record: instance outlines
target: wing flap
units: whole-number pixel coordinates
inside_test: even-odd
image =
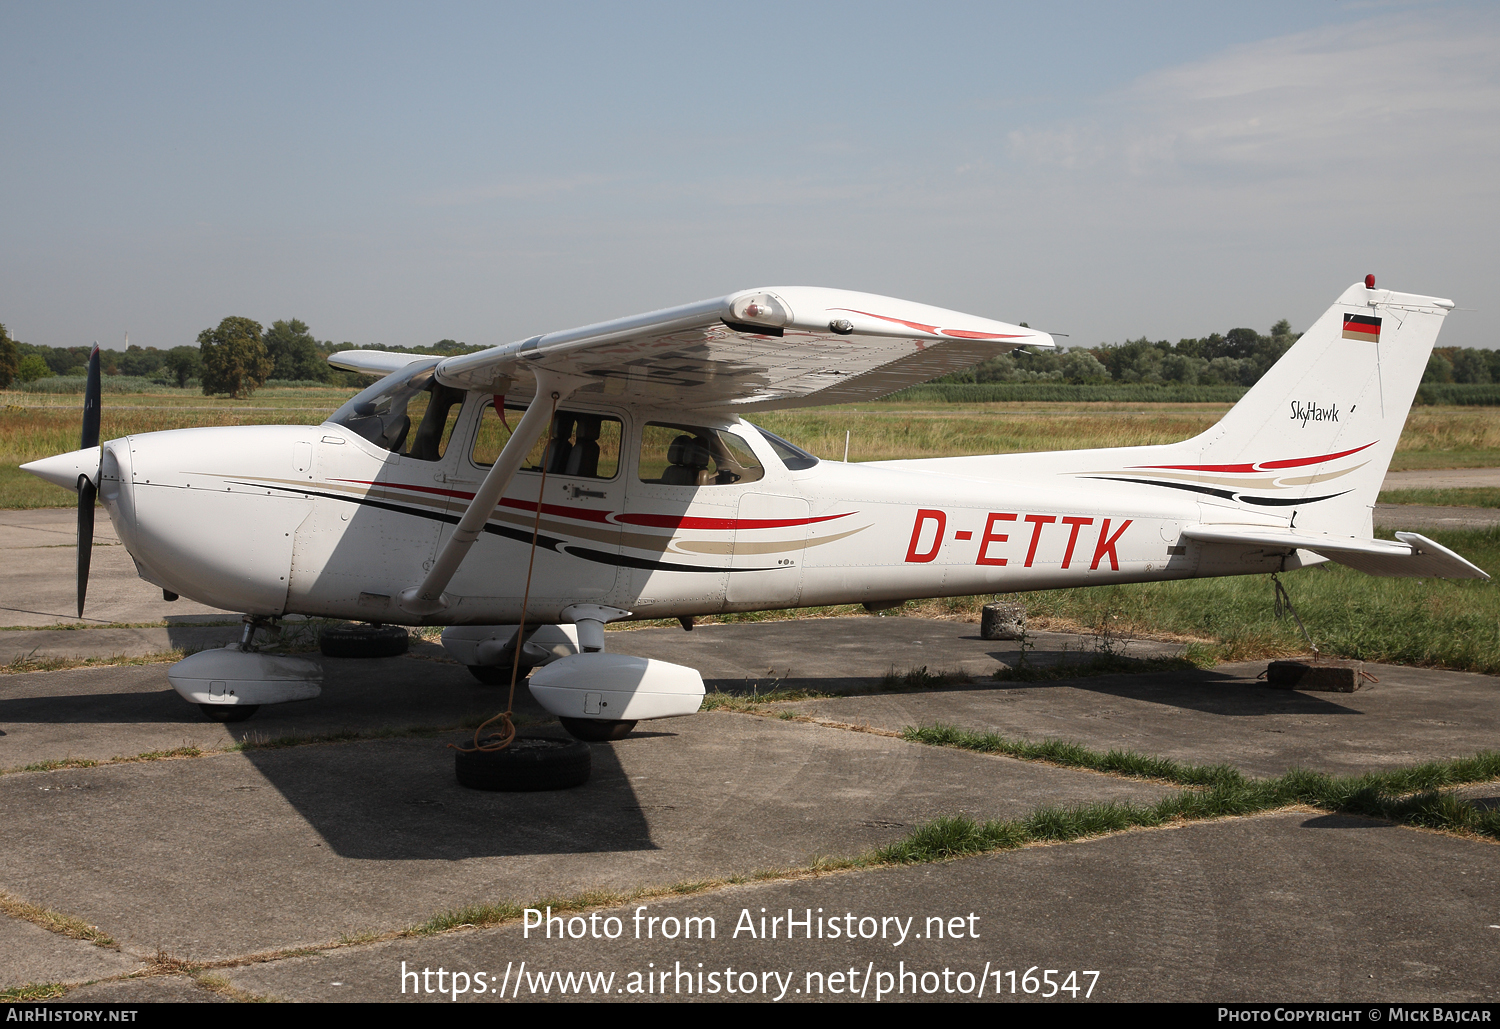
[[[1397,532],[1398,541],[1332,536],[1261,527],[1214,524],[1190,526],[1182,532],[1186,538],[1209,544],[1258,546],[1308,550],[1372,576],[1388,577],[1491,578],[1487,573],[1448,548],[1416,533]]]

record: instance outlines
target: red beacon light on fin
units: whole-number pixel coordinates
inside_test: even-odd
[[[1364,280],[1365,288],[1371,290],[1375,289],[1375,276],[1372,274],[1367,274]]]

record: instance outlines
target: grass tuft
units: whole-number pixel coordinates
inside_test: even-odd
[[[880,688],[887,691],[918,689],[928,689],[945,686],[967,684],[973,681],[972,676],[962,671],[943,671],[930,674],[927,666],[912,668],[903,674],[898,674],[893,666],[880,680]]]
[[[27,921],[56,934],[88,942],[103,948],[118,949],[118,943],[96,926],[92,926],[77,917],[27,902],[0,890],[0,911],[9,916]]]
[[[879,860],[903,863],[938,860],[964,854],[1067,841],[1173,822],[1247,816],[1298,804],[1448,832],[1500,840],[1500,811],[1488,810],[1439,787],[1500,779],[1500,752],[1488,751],[1451,761],[1429,762],[1407,769],[1344,777],[1299,768],[1270,779],[1250,779],[1228,765],[1192,765],[1121,751],[1101,754],[1071,742],[1010,740],[996,734],[967,732],[950,726],[907,727],[900,735],[909,741],[1005,755],[1173,784],[1187,789],[1149,805],[1118,803],[1042,808],[1021,819],[978,823],[966,818],[940,818],[916,828],[908,837],[877,852]]]
[[[30,983],[17,987],[0,990],[0,1003],[34,1002],[57,999],[65,995],[68,989],[66,985],[59,983]]]

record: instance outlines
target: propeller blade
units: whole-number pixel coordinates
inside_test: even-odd
[[[101,381],[99,344],[95,341],[90,356],[88,365],[80,449],[88,449],[99,446],[100,429]]]
[[[85,602],[91,559],[97,486],[86,474],[78,477],[77,615],[82,618]],[[101,414],[101,362],[99,346],[96,340],[89,356],[81,434],[80,449],[93,449],[99,447]]]
[[[77,612],[81,619],[83,613],[90,567],[95,514],[96,486],[85,476],[80,476],[78,482],[78,534],[77,557]]]

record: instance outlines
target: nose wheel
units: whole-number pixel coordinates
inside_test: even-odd
[[[197,705],[209,721],[224,723],[231,723],[245,721],[255,714],[260,705],[256,704],[232,704],[234,705],[201,703]]]
[[[634,728],[637,720],[607,720],[559,716],[559,721],[565,730],[576,739],[587,742],[604,742],[624,739]]]

